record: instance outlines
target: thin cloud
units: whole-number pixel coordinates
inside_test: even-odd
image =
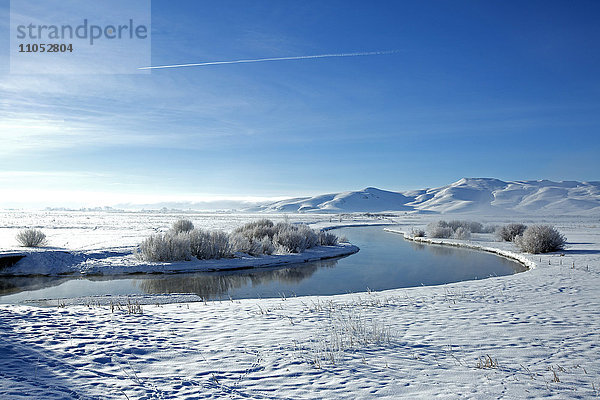
[[[151,66],[137,68],[141,70],[160,69],[187,67],[209,66],[214,65],[234,64],[263,62],[278,61],[300,60],[311,59],[327,58],[338,57],[354,57],[365,56],[384,55],[397,53],[397,50],[392,50],[388,51],[361,52],[351,53],[323,54],[318,55],[298,56],[252,59],[248,59],[225,61],[218,61],[198,63]]]

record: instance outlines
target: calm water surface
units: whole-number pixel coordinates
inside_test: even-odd
[[[195,273],[191,274],[128,276],[105,278],[100,277],[71,279],[67,278],[0,278],[0,303],[18,303],[26,300],[49,299],[102,295],[193,293],[205,299],[254,298],[309,295],[328,295],[375,290],[442,284],[511,274],[526,270],[521,264],[492,254],[465,249],[419,244],[404,240],[400,235],[384,232],[382,227],[354,227],[334,230],[337,234],[345,236],[361,249],[359,253],[342,258],[304,264],[298,266],[229,272]]]

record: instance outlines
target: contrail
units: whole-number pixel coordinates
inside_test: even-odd
[[[168,65],[156,66],[140,67],[139,70],[160,69],[204,66],[215,65],[249,63],[276,61],[298,60],[309,59],[340,57],[355,57],[360,56],[383,55],[395,53],[398,51],[396,50],[389,51],[360,52],[352,53],[324,54],[316,55],[296,56],[255,59],[247,59],[227,61],[219,61],[198,63],[184,64]]]

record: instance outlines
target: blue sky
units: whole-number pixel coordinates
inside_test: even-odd
[[[493,177],[504,179],[600,180],[600,23],[599,1],[411,1],[152,1],[152,65],[338,53],[396,50],[393,54],[153,70],[149,75],[9,75],[9,2],[0,0],[0,48],[3,54],[0,71],[0,186],[4,194],[0,205],[18,206],[36,203],[100,205],[123,202],[293,196],[357,189],[369,186],[398,190],[440,186],[465,177]]]

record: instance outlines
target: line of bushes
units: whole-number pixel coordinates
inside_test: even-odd
[[[521,251],[536,254],[556,251],[564,249],[566,243],[566,239],[560,232],[550,225],[536,225],[528,226],[518,223],[513,223],[498,227],[492,225],[486,226],[478,222],[458,220],[454,220],[448,222],[441,220],[430,223],[427,227],[426,232],[422,230],[413,229],[412,234],[416,237],[421,237],[426,235],[433,238],[452,238],[465,240],[470,238],[472,233],[495,233],[499,240],[513,242]]]
[[[543,224],[527,226],[523,224],[513,223],[500,227],[496,230],[496,234],[500,240],[514,242],[517,247],[522,251],[535,254],[552,252],[564,249],[566,242],[566,238],[557,229],[550,225],[543,225]]]
[[[446,221],[440,220],[428,224],[426,231],[427,231],[427,236],[434,238],[445,238],[468,239],[471,237],[471,233],[487,233],[494,232],[495,228],[494,226],[485,226],[479,222],[462,220],[453,220],[448,222]]]
[[[152,235],[141,243],[136,254],[143,261],[161,262],[190,260],[194,257],[200,259],[209,259],[232,258],[238,253],[242,253],[254,256],[276,254],[300,253],[315,246],[332,246],[338,244],[339,238],[334,234],[327,232],[318,232],[303,224],[295,225],[288,222],[275,223],[267,219],[262,219],[258,221],[248,223],[236,229],[230,234],[220,231],[208,231],[196,228],[190,220],[182,220],[176,221],[168,232]]]

